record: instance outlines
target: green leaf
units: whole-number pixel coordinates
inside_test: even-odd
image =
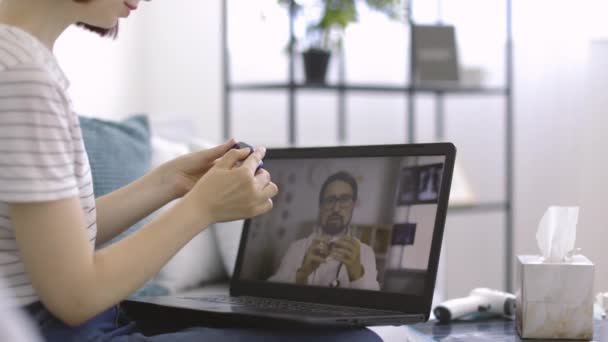
[[[400,7],[402,6],[401,1],[397,0],[365,0],[368,7],[369,7],[386,15],[392,19],[398,19],[400,13],[403,9]]]
[[[358,21],[357,2],[363,2],[363,0],[318,0],[318,3],[323,6],[322,15],[318,22],[313,22],[308,25],[308,38],[313,44],[318,45],[323,48],[329,48],[331,44],[330,41],[330,30],[337,28],[343,31],[349,24]],[[391,19],[400,19],[400,13],[404,10],[401,8],[403,0],[364,0],[365,4],[371,9],[384,14]],[[295,14],[298,15],[307,9],[304,6],[300,5],[293,0],[277,0],[279,4],[288,8],[292,3],[295,7]]]
[[[358,17],[358,16],[355,4],[355,0],[326,0],[325,2],[324,15],[316,26],[324,30],[328,30],[335,26],[337,26],[343,29],[348,26],[351,22],[356,22]]]

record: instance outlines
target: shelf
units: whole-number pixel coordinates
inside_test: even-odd
[[[361,83],[359,84],[331,84],[283,83],[278,82],[276,83],[268,82],[270,83],[235,83],[227,85],[228,90],[237,91],[252,91],[275,90],[292,89],[330,91],[347,91],[370,92],[408,93],[455,94],[496,95],[503,95],[508,94],[510,88],[500,87],[465,87],[453,86],[431,87],[417,87],[394,85],[368,84]]]
[[[298,146],[298,115],[297,96],[298,92],[325,92],[329,94],[336,93],[337,101],[336,111],[338,120],[337,131],[338,140],[342,145],[347,141],[348,111],[347,94],[383,94],[407,97],[404,113],[407,122],[406,135],[407,142],[411,143],[416,142],[417,118],[417,106],[414,95],[423,94],[431,96],[435,106],[435,140],[446,140],[446,105],[445,96],[486,97],[497,97],[504,98],[504,141],[505,149],[504,166],[505,170],[504,183],[505,193],[504,200],[488,201],[459,201],[448,207],[448,214],[452,215],[494,213],[504,213],[505,238],[504,245],[504,265],[503,269],[505,273],[503,290],[512,291],[513,279],[513,263],[514,191],[514,113],[515,107],[513,99],[514,71],[512,13],[512,0],[505,0],[505,24],[506,41],[504,57],[505,84],[494,86],[460,86],[456,83],[439,85],[434,84],[416,85],[412,79],[415,74],[411,63],[405,64],[409,71],[408,80],[398,83],[348,82],[345,78],[345,68],[344,59],[340,58],[338,80],[327,84],[309,84],[297,80],[295,54],[289,54],[285,80],[279,81],[259,81],[231,82],[228,36],[228,0],[222,0],[222,48],[223,134],[226,139],[232,137],[232,94],[240,92],[285,92],[287,99],[288,146]],[[290,41],[295,39],[294,23],[295,12],[291,6],[288,13]],[[407,24],[415,24],[410,1],[406,2]],[[411,62],[413,54],[412,45],[413,40],[411,35],[407,48]],[[387,274],[411,271],[387,270]],[[441,14],[437,16],[438,24],[442,22]]]
[[[468,205],[448,206],[448,214],[457,213],[468,213],[475,212],[479,213],[484,212],[498,212],[506,210],[509,206],[506,202],[502,202],[498,201],[496,202],[492,202],[482,203],[474,205]]]

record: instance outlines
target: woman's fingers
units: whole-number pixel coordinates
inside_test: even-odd
[[[274,197],[278,194],[279,190],[277,185],[273,182],[269,182],[262,190],[261,193],[261,197],[270,199]]]
[[[242,167],[244,167],[252,171],[250,172],[255,175],[258,168],[261,164],[266,152],[266,148],[261,147],[259,148],[258,148],[243,162]]]
[[[256,173],[255,177],[261,189],[265,188],[271,181],[271,176],[269,172],[264,169],[259,169]]]
[[[228,169],[233,168],[236,163],[241,160],[245,158],[250,152],[249,147],[244,149],[234,149],[230,150],[221,157],[217,161],[215,165],[221,168]]]
[[[220,158],[226,154],[235,144],[234,139],[230,139],[230,140],[223,144],[216,146],[212,148],[198,151],[191,153],[185,156],[185,163],[183,171],[191,173],[197,172],[200,170],[206,170],[212,166],[213,166],[214,161]]]
[[[268,212],[272,209],[274,205],[273,201],[270,198],[263,201],[255,207],[253,212],[251,216],[249,217],[253,217],[264,214]]]

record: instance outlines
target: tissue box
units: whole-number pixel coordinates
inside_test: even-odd
[[[593,335],[593,299],[594,266],[592,262],[582,255],[575,255],[569,263],[544,263],[541,256],[525,255],[527,256],[518,256],[517,265],[518,284],[519,288],[516,294],[516,310],[517,328],[522,338],[571,339],[591,339]]]

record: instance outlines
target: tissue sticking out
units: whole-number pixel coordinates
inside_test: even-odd
[[[576,228],[578,220],[579,207],[563,207],[551,206],[546,211],[539,224],[536,236],[538,246],[545,262],[561,262],[566,261],[568,255],[574,248],[576,237]]]

